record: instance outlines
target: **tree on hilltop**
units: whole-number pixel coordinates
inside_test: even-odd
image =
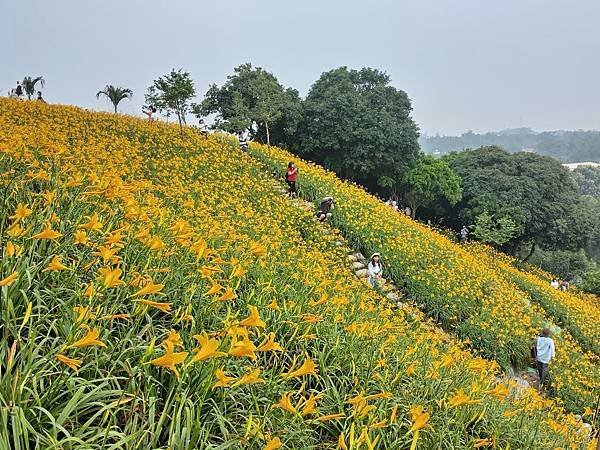
[[[114,108],[114,112],[117,113],[117,108],[119,103],[124,99],[131,99],[133,95],[133,91],[128,88],[116,87],[112,85],[106,85],[104,89],[100,91],[96,94],[97,100],[102,96],[104,96],[113,104]]]
[[[348,70],[345,66],[324,73],[312,86],[303,105],[303,118],[298,127],[298,139],[297,150],[302,156],[322,164],[342,177],[359,183],[381,194],[395,193],[402,181],[402,176],[419,156],[418,128],[410,116],[412,108],[410,100],[406,93],[391,86],[389,75],[374,69]]]
[[[254,138],[265,142],[268,146],[272,143],[285,146],[289,145],[301,112],[301,102],[297,91],[291,88],[285,89],[278,81],[274,75],[259,67],[254,67],[248,63],[236,67],[223,86],[211,85],[202,102],[194,106],[193,111],[198,116],[206,116],[216,113],[215,128],[231,132],[248,129]]]
[[[174,113],[177,117],[181,133],[183,136],[183,126],[186,122],[185,117],[187,113],[191,111],[191,101],[195,94],[195,88],[190,73],[179,70],[172,69],[170,73],[153,81],[153,85],[149,87],[145,99],[148,104],[167,114]]]
[[[36,85],[39,83],[43,89],[44,85],[45,87],[45,82],[44,77],[40,76],[33,78],[30,76],[28,76],[23,79],[22,84],[23,89],[29,100],[35,93],[36,89]]]

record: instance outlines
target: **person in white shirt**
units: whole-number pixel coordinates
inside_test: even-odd
[[[543,328],[536,340],[535,345],[537,366],[540,382],[540,388],[544,385],[548,371],[549,363],[555,355],[555,347],[554,342],[550,337],[551,331],[547,328]]]
[[[369,281],[372,287],[375,288],[379,279],[382,277],[383,267],[381,261],[381,257],[379,253],[374,253],[371,257],[368,266]]]
[[[551,287],[553,287],[555,289],[559,289],[559,283],[557,279],[552,279],[551,284],[550,282]]]

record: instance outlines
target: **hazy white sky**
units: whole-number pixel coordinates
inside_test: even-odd
[[[94,96],[107,83],[133,88],[134,100],[120,103],[124,113],[139,114],[145,92],[151,81],[174,67],[190,71],[195,81],[199,100],[211,82],[221,84],[236,65],[249,61],[274,73],[283,84],[297,88],[303,96],[323,71],[344,65],[354,68],[367,66],[384,70],[391,76],[393,85],[406,91],[413,102],[415,119],[424,132],[454,134],[467,130],[484,131],[524,125],[539,129],[600,129],[600,1],[596,0],[318,0],[194,0],[105,0],[101,1],[61,0],[8,0],[2,4],[2,25],[0,29],[0,91],[3,95],[26,75],[43,75],[46,80],[45,97],[50,102],[75,104],[90,108],[110,110],[110,105]]]

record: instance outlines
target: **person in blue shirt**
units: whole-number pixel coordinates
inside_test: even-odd
[[[550,336],[551,332],[548,328],[543,328],[536,340],[535,345],[537,369],[538,371],[540,382],[540,389],[545,383],[550,362],[555,355],[555,346],[553,341]]]

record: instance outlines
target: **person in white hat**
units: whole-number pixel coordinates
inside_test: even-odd
[[[373,253],[368,264],[369,282],[374,289],[377,286],[378,280],[382,278],[383,267],[381,261],[381,255],[378,253]]]

